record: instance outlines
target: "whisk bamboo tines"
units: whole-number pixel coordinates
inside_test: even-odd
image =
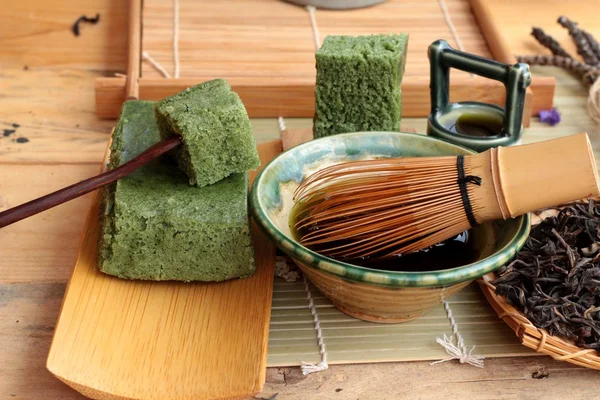
[[[494,148],[479,154],[463,156],[392,158],[347,162],[328,167],[315,173],[302,182],[295,192],[295,229],[302,244],[327,256],[349,260],[356,259],[389,257],[421,250],[453,237],[483,222],[510,218],[543,208],[600,194],[596,165],[587,134],[583,133],[558,139],[521,146]]]

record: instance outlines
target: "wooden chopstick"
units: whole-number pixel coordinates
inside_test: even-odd
[[[177,136],[172,136],[154,145],[133,159],[114,169],[46,195],[13,208],[0,212],[0,228],[4,227],[78,197],[116,181],[125,176],[130,174],[140,167],[181,144],[181,138]]]

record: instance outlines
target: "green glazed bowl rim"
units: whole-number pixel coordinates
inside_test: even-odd
[[[508,262],[524,245],[529,235],[531,219],[529,213],[513,219],[519,224],[515,238],[494,254],[470,264],[450,269],[431,271],[412,272],[380,270],[358,266],[326,257],[305,247],[285,234],[274,224],[266,213],[264,205],[259,197],[259,189],[263,182],[264,173],[288,154],[298,148],[310,146],[317,141],[325,141],[338,140],[346,137],[379,134],[392,135],[408,137],[419,136],[421,140],[444,144],[469,154],[476,154],[473,150],[426,135],[401,132],[356,132],[340,134],[312,140],[293,147],[281,153],[263,167],[257,175],[252,186],[250,196],[250,210],[255,220],[261,228],[275,243],[279,248],[295,260],[307,266],[347,280],[388,287],[434,287],[452,285],[467,281],[471,281],[497,269]]]

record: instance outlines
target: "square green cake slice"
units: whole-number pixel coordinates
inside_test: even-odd
[[[341,133],[365,131],[399,131],[401,118],[401,83],[405,68],[408,39],[406,34],[381,35],[364,36],[327,36],[316,54],[316,65],[317,73],[315,93],[316,99],[316,109],[314,121],[314,137],[317,138]]]
[[[162,137],[176,134],[182,137],[183,145],[174,151],[179,166],[188,176],[191,184],[199,186],[210,185],[234,173],[242,173],[258,167],[260,163],[251,124],[242,101],[224,79],[217,79],[194,86],[163,100],[155,104],[155,113]]]
[[[128,279],[195,281],[220,281],[251,276],[255,271],[255,265],[247,204],[248,184],[247,173],[233,174],[215,184],[204,187],[189,186],[187,177],[169,157],[161,157],[108,187],[104,191],[100,218],[101,222],[101,236],[99,240],[98,265],[101,272]],[[113,134],[109,167],[113,168],[131,159],[161,139],[154,116],[153,103],[135,100],[124,103],[119,122]]]

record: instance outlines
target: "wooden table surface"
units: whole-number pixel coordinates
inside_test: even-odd
[[[115,0],[21,0],[4,4],[0,12],[0,211],[97,173],[113,121],[98,120],[94,113],[94,78],[125,71],[126,57],[126,2]],[[79,399],[83,397],[51,376],[45,367],[46,357],[68,278],[75,259],[79,238],[90,200],[88,195],[0,231],[0,399]],[[305,399],[469,398],[474,399],[597,398],[597,372],[554,361],[548,357],[487,359],[483,369],[452,362],[432,366],[425,362],[332,366],[329,370],[304,377],[297,368],[269,368],[264,392],[258,398]],[[559,70],[535,68],[534,73],[553,74],[558,78],[556,104],[563,116],[562,123],[552,129],[536,121],[525,133],[524,141],[528,142],[585,131],[589,132],[596,151],[600,150],[600,134],[585,112],[586,93],[578,81]],[[278,132],[275,120],[253,121],[258,141],[276,138]],[[73,36],[71,25],[82,14],[93,16],[100,12],[101,18],[97,25],[81,25],[81,36]],[[403,126],[424,130],[425,119],[404,120]],[[287,126],[307,126],[308,120],[289,120]],[[549,375],[544,380],[532,377],[541,369]]]

